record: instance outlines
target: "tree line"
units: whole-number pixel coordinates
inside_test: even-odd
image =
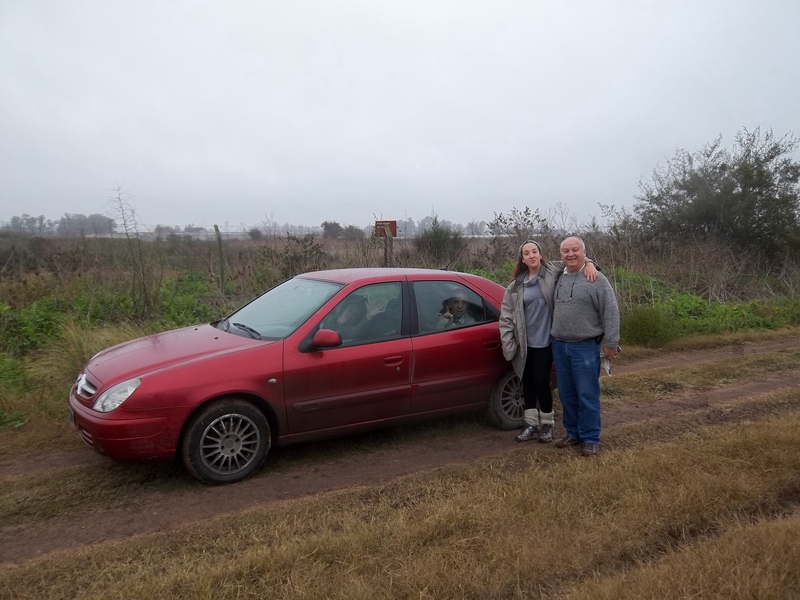
[[[603,228],[613,236],[625,236],[647,247],[660,245],[714,243],[774,261],[795,260],[800,246],[800,164],[797,158],[798,141],[791,133],[778,138],[771,130],[756,129],[739,131],[731,148],[723,147],[721,136],[694,153],[680,148],[666,164],[657,166],[650,177],[642,179],[632,212],[615,206],[599,206],[609,224]],[[417,222],[409,218],[398,220],[398,238],[420,238],[420,244],[427,249],[446,248],[445,253],[451,253],[463,243],[462,236],[509,236],[553,233],[580,233],[581,228],[565,205],[557,205],[544,215],[527,207],[505,215],[495,213],[493,221],[470,222],[465,226],[429,216]],[[28,215],[14,216],[0,230],[30,235],[54,234],[68,236],[113,234],[119,226],[114,219],[100,214],[66,214],[56,221]],[[372,234],[369,229],[326,220],[317,230],[325,239],[362,240]],[[255,226],[246,231],[251,239],[262,239],[266,232]],[[595,232],[602,228],[594,220],[582,229]],[[175,234],[174,228],[157,226],[158,233]]]

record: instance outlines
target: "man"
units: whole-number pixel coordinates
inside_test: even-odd
[[[437,329],[470,325],[476,322],[468,313],[470,302],[464,292],[459,290],[454,293],[454,295],[447,300],[445,312],[441,314],[439,321],[436,326]]]
[[[560,448],[582,444],[582,455],[593,456],[598,454],[601,428],[599,375],[601,357],[612,359],[617,355],[620,338],[620,316],[615,294],[607,278],[600,272],[595,282],[588,282],[583,275],[586,258],[585,244],[579,237],[569,237],[561,243],[561,255],[565,268],[556,285],[551,333],[553,337],[553,358],[557,374],[559,395],[563,409],[562,417],[566,436],[555,445]]]

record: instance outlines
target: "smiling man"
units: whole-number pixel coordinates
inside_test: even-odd
[[[599,450],[601,426],[599,373],[601,356],[612,359],[616,356],[620,337],[620,318],[615,294],[607,278],[599,272],[595,282],[588,282],[583,275],[586,259],[585,244],[581,238],[569,237],[561,243],[561,258],[566,266],[555,288],[552,329],[553,343],[553,358],[557,374],[559,395],[563,409],[563,420],[566,436],[555,445],[560,448],[582,444],[582,455],[595,456]]]

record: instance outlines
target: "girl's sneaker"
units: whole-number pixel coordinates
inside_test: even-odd
[[[527,425],[520,434],[515,437],[516,442],[523,442],[537,439],[539,436],[539,429],[538,425]]]

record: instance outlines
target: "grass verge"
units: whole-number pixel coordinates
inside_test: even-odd
[[[735,590],[729,597],[782,598],[796,592],[798,549],[778,540],[791,539],[798,525],[793,513],[800,498],[800,410],[789,403],[778,418],[713,426],[672,441],[608,451],[596,459],[582,460],[569,451],[520,454],[480,464],[413,476],[388,485],[338,492],[257,510],[173,532],[65,552],[0,570],[0,596],[19,598],[256,598],[477,598],[596,597],[684,598],[694,588],[701,590],[697,597],[718,597],[717,589]],[[782,562],[761,573],[743,568],[766,560],[759,554],[773,544]],[[692,581],[685,586],[668,586],[671,565],[691,565]],[[743,533],[760,543],[739,545],[732,569],[724,568],[732,553],[729,541]],[[634,580],[641,594],[612,595]],[[659,594],[647,595],[648,586],[659,584]]]

